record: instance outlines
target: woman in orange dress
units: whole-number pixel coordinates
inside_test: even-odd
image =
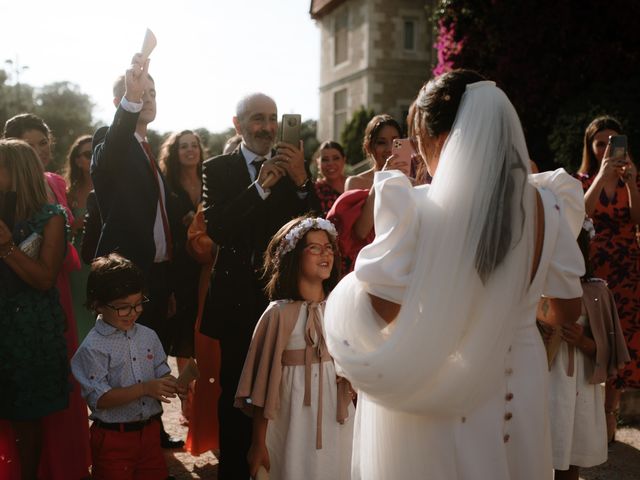
[[[636,240],[635,227],[640,221],[640,200],[637,170],[628,155],[614,157],[609,146],[609,137],[622,134],[622,126],[613,117],[598,117],[590,123],[585,132],[582,163],[577,176],[582,182],[585,193],[586,214],[593,218],[596,234],[591,243],[590,258],[595,268],[595,276],[605,279],[614,296],[622,328],[632,361],[621,371],[616,379],[606,384],[605,403],[609,441],[613,440],[614,436],[621,393],[626,388],[640,388],[640,249]]]
[[[215,264],[217,253],[217,248],[206,232],[206,226],[201,204],[187,233],[188,237],[187,249],[190,255],[202,265],[200,274],[198,290],[198,307],[194,335],[195,358],[201,375],[191,390],[189,426],[185,447],[192,455],[199,455],[207,451],[213,451],[219,448],[217,407],[221,389],[218,381],[220,372],[220,349],[218,341],[200,333],[200,327],[209,284],[210,276]]]

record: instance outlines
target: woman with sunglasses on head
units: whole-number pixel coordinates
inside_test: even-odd
[[[83,225],[86,211],[87,198],[93,187],[89,169],[92,155],[92,135],[84,135],[77,138],[71,146],[67,156],[66,176],[67,188],[67,201],[75,220],[71,226],[71,244],[80,252],[84,233]],[[85,307],[86,297],[85,299],[86,282],[90,270],[89,265],[82,265],[81,269],[70,273],[70,280],[74,311],[78,332],[78,339],[80,343],[95,323],[95,319],[91,312]]]

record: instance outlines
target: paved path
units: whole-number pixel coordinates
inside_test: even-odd
[[[582,470],[580,479],[585,480],[640,480],[640,424],[632,427],[622,428],[618,430],[616,443],[612,445],[609,455],[609,461],[600,466]],[[217,479],[217,459],[211,452],[195,458],[183,450],[167,451],[166,457],[170,472],[178,480],[190,480],[194,479],[211,480]],[[186,439],[187,427],[180,425],[180,401],[176,399],[164,408],[166,413],[163,417],[167,431],[172,435]],[[170,363],[173,373],[177,372],[175,359],[171,358]]]

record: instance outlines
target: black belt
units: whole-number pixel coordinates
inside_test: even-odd
[[[116,423],[112,423],[104,422],[100,420],[94,420],[93,424],[100,428],[116,431],[125,432],[139,431],[149,424],[155,420],[159,420],[161,416],[161,412],[147,419],[142,421],[136,422]]]

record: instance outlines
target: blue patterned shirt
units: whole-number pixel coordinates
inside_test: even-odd
[[[156,333],[148,327],[136,324],[128,331],[119,330],[104,321],[98,316],[96,323],[78,349],[71,361],[71,368],[74,376],[81,385],[82,395],[92,411],[90,418],[112,423],[141,421],[163,411],[160,402],[147,395],[127,404],[107,409],[97,409],[97,403],[99,398],[113,388],[125,387],[164,376],[170,373],[166,355]]]

